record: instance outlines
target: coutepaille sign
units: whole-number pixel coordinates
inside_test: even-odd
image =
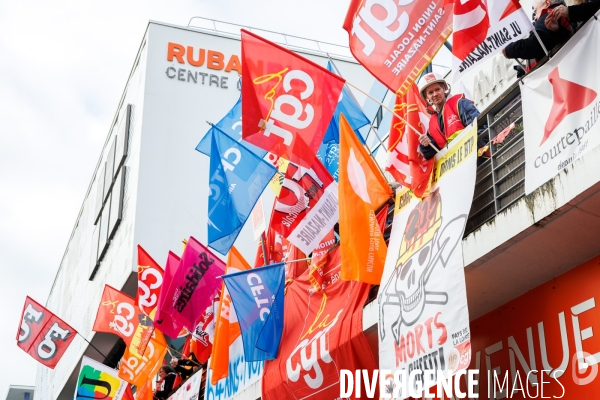
[[[231,87],[235,87],[239,89],[239,80],[235,79],[241,74],[241,63],[238,55],[234,54],[228,55],[222,52],[215,50],[207,49],[197,46],[173,42],[168,42],[166,50],[166,59],[172,64],[167,67],[165,72],[167,77],[173,80],[199,85],[211,86],[223,89],[228,89]],[[234,78],[233,84],[232,86],[230,79]]]

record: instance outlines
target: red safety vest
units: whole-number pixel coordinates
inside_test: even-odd
[[[457,94],[447,99],[442,109],[444,125],[444,133],[441,129],[438,119],[438,114],[432,115],[429,122],[429,133],[435,141],[437,145],[437,147],[441,149],[461,131],[465,128],[461,120],[458,110],[458,101],[465,96],[461,94]]]

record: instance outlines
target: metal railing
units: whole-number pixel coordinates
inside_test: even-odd
[[[290,35],[259,28],[211,19],[196,16],[191,18],[187,26],[193,28],[198,28],[219,33],[224,33],[237,36],[240,36],[240,28],[259,34],[267,39],[290,48],[305,50],[338,56],[353,59],[350,50],[347,46]]]
[[[465,231],[466,236],[484,224],[495,218],[499,213],[505,210],[525,195],[524,186],[525,173],[524,169],[525,163],[523,121],[520,90],[517,81],[489,111],[478,118],[479,126],[487,125],[487,129],[478,136],[488,136],[490,140],[490,158],[478,166],[473,202]],[[515,127],[500,144],[494,143],[494,138],[513,123]]]

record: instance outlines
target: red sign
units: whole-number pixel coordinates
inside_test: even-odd
[[[319,269],[320,289],[316,290],[309,282],[309,270],[287,287],[284,315],[284,328],[278,356],[276,360],[265,362],[265,368],[262,384],[262,398],[266,400],[275,400],[291,398],[337,399],[340,393],[340,370],[376,369],[377,366],[362,328],[362,309],[370,288],[369,284],[353,281],[343,281],[339,279],[341,263],[339,248],[313,260],[312,269]]]
[[[479,384],[475,389],[483,399],[494,398],[494,372],[498,383],[495,388],[496,398],[506,397],[519,399],[540,398],[587,399],[597,398],[600,387],[599,365],[600,359],[600,256],[589,261],[511,301],[482,317],[471,322],[472,361],[470,368],[480,369]]]
[[[320,66],[284,48],[242,29],[242,79],[245,83],[242,87],[242,135],[243,139],[274,154],[306,167],[311,167],[337,104],[344,83],[343,79]]]
[[[16,338],[18,346],[39,362],[52,369],[54,368],[78,332],[75,330],[51,312],[29,297],[27,297],[22,313],[20,326]]]
[[[399,96],[403,95],[425,67],[430,63],[437,52],[452,32],[452,7],[444,8],[444,0],[407,0],[403,1],[385,0],[351,0],[344,26],[350,37],[350,49],[355,58],[380,81]]]

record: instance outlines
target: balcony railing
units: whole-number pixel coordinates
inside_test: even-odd
[[[525,195],[524,189],[525,165],[523,119],[521,101],[521,96],[517,81],[505,93],[502,98],[485,113],[478,118],[478,126],[489,126],[486,130],[480,134],[480,137],[489,135],[491,157],[478,166],[473,201],[465,232],[466,236],[494,218]],[[494,138],[513,123],[515,127],[501,143],[493,144]]]

